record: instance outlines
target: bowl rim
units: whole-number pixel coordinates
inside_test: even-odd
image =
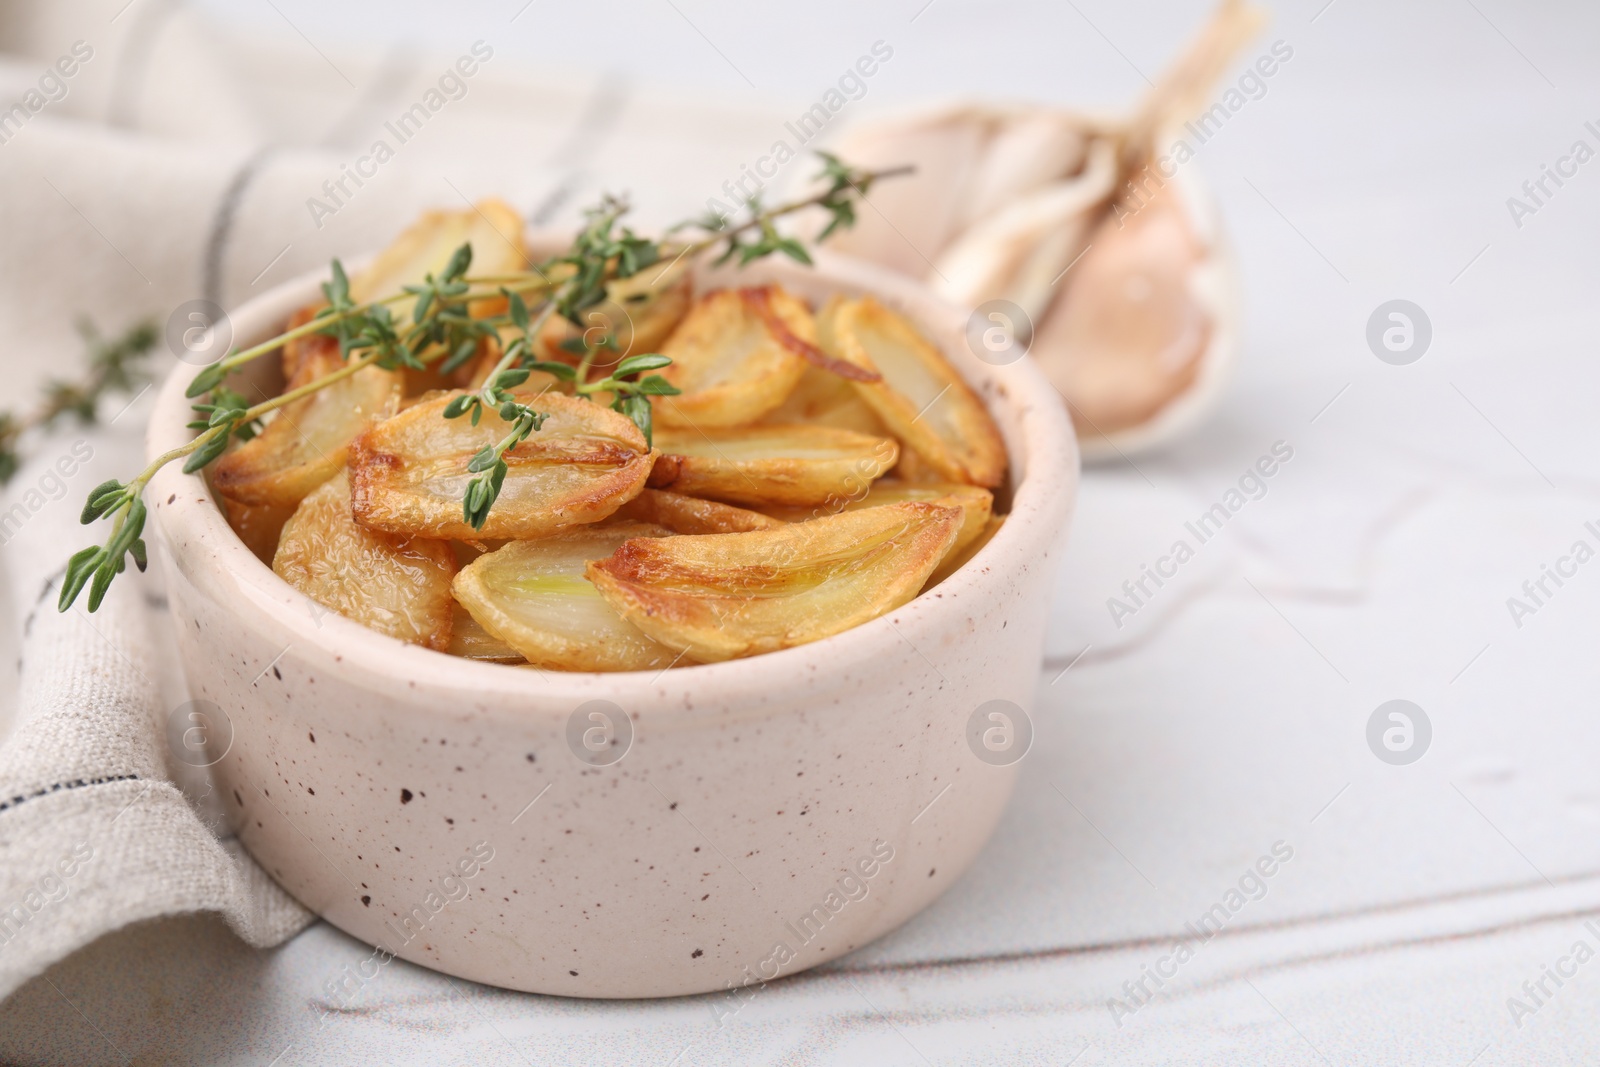
[[[921,594],[894,611],[822,640],[747,658],[654,671],[565,672],[478,661],[402,642],[328,610],[318,615],[309,599],[278,576],[237,538],[201,473],[187,474],[171,463],[154,475],[146,490],[170,563],[198,585],[237,594],[235,615],[254,611],[246,626],[272,630],[274,639],[366,675],[369,685],[394,691],[433,689],[570,706],[599,697],[621,701],[631,709],[680,699],[685,706],[712,684],[729,697],[771,695],[774,675],[841,674],[850,666],[866,667],[904,643],[921,652],[914,638],[948,628],[951,615],[970,616],[968,604],[985,599],[1004,579],[1050,551],[1063,537],[1075,503],[1080,469],[1078,443],[1065,405],[1030,358],[995,367],[940,346],[955,369],[977,394],[1001,429],[1013,482],[1012,506],[1003,525],[979,552],[938,586],[939,597]],[[811,277],[845,290],[873,294],[912,318],[924,332],[958,335],[968,315],[921,284],[865,261],[817,249],[812,267],[769,261],[749,273]],[[254,343],[313,298],[328,273],[322,267],[281,283],[228,313],[236,344]],[[187,384],[205,367],[179,362],[160,387],[145,437],[149,458],[189,440]],[[566,245],[567,231],[528,230],[529,249]]]

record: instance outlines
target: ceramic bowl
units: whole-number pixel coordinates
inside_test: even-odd
[[[646,997],[707,992],[795,973],[858,948],[904,922],[950,887],[986,842],[1013,790],[1039,670],[1048,595],[1078,486],[1075,436],[1057,396],[1029,361],[988,367],[967,350],[964,313],[884,270],[823,253],[812,270],[784,261],[700,274],[696,288],[775,281],[819,304],[830,292],[871,293],[908,315],[941,347],[988,404],[1007,442],[1014,486],[1008,522],[973,560],[936,588],[889,615],[815,644],[732,662],[634,674],[555,673],[468,661],[398,642],[324,610],[275,576],[233,535],[204,481],[168,465],[148,487],[191,697],[216,705],[229,727],[212,731],[215,782],[242,844],[285,889],[335,926],[376,947],[361,976],[395,956],[463,978],[529,992],[581,997]],[[316,299],[320,274],[284,284],[231,314],[236,346],[271,337],[294,309]],[[182,368],[163,387],[148,436],[152,456],[188,439],[186,385],[198,368]],[[255,386],[279,388],[275,357],[251,365]],[[988,715],[1013,704],[1012,723]]]

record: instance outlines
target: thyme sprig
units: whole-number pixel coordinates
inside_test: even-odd
[[[913,173],[914,167],[907,165],[876,171],[853,168],[829,152],[817,151],[824,167],[814,180],[827,183],[821,191],[775,208],[764,208],[759,194],[745,200],[745,216],[739,222],[727,215],[713,212],[682,222],[668,230],[669,235],[692,226],[711,236],[689,247],[696,251],[725,242],[725,247],[715,262],[720,263],[737,256],[741,265],[776,252],[781,252],[808,266],[812,263],[802,244],[778,233],[774,225],[778,219],[814,207],[822,208],[829,215],[829,222],[816,236],[814,243],[820,244],[838,230],[851,228],[856,220],[855,203],[863,200],[876,182]],[[755,240],[745,239],[753,231],[761,235]]]
[[[142,536],[147,510],[142,498],[146,486],[159,470],[178,459],[185,459],[184,473],[195,473],[225,451],[229,438],[256,424],[265,415],[374,364],[377,356],[369,355],[349,362],[327,375],[241,411],[230,402],[218,405],[224,414],[207,418],[205,428],[188,442],[157,457],[128,484],[110,479],[91,490],[79,519],[84,526],[106,517],[113,520],[112,532],[105,546],[88,547],[69,558],[57,607],[65,612],[92,577],[88,609],[96,610],[115,576],[126,570],[126,558],[131,556],[141,572],[148,562]]]
[[[476,475],[468,484],[463,496],[464,519],[475,529],[482,529],[508,472],[504,456],[544,424],[546,415],[518,399],[512,390],[525,383],[532,371],[521,365],[531,351],[534,340],[553,310],[553,301],[547,304],[536,321],[532,319],[520,294],[506,290],[510,323],[519,333],[506,348],[500,361],[487,377],[480,391],[461,395],[450,402],[443,412],[444,418],[457,418],[470,414],[471,424],[477,426],[485,408],[491,408],[512,428],[498,442],[481,450],[469,461],[468,471]]]
[[[0,412],[0,485],[8,482],[16,473],[22,461],[20,448],[23,437],[31,431],[49,429],[65,417],[74,416],[84,423],[95,423],[99,401],[110,394],[130,392],[147,381],[143,363],[160,335],[153,323],[138,323],[120,336],[110,339],[103,338],[92,322],[85,318],[77,322],[77,329],[89,351],[88,369],[81,379],[53,379],[45,384],[43,400],[31,411],[24,413]]]
[[[656,353],[626,354],[600,378],[589,380],[597,354],[621,352],[612,332],[572,339],[581,347],[578,365],[538,358],[538,342],[556,315],[582,330],[586,313],[608,300],[608,285],[665,262],[657,282],[679,262],[721,248],[717,263],[736,257],[741,265],[778,253],[810,265],[805,245],[777,229],[777,220],[811,207],[830,216],[817,241],[855,223],[855,205],[878,180],[910,172],[908,166],[881,171],[859,170],[821,152],[820,192],[770,208],[752,198],[739,218],[718,214],[674,225],[661,242],[640,235],[620,223],[630,208],[625,200],[607,195],[590,211],[569,249],[528,271],[473,277],[471,244],[459,247],[441,272],[383,298],[357,303],[342,263],[335,258],[322,289],[325,305],[313,319],[248,349],[232,352],[196,375],[185,394],[196,402],[195,438],[155,459],[130,482],[106,481],[91,491],[80,519],[85,524],[108,519],[113,524],[106,544],[81,550],[69,561],[58,604],[64,612],[87,585],[89,611],[97,609],[116,575],[124,572],[130,558],[141,571],[146,565],[144,491],[158,470],[182,458],[185,473],[198,472],[224,453],[233,440],[247,441],[262,429],[264,416],[373,365],[388,370],[459,369],[486,346],[502,345],[500,355],[475,391],[458,395],[443,409],[444,418],[468,417],[475,427],[488,409],[509,426],[504,436],[471,457],[462,514],[473,528],[482,530],[509,471],[505,456],[541,428],[546,418],[519,389],[536,370],[551,375],[575,396],[594,401],[609,394],[610,407],[636,423],[648,444],[652,439],[652,397],[677,395],[678,389],[654,371],[670,365],[670,358]],[[296,340],[319,334],[337,339],[345,363],[338,368],[253,406],[223,383],[233,371]],[[474,301],[502,299],[505,313],[474,315]],[[0,419],[0,478],[11,439],[7,423]],[[398,320],[391,306],[412,300],[410,323]],[[100,373],[115,382],[120,364],[112,360]],[[693,240],[671,240],[686,229],[701,231]],[[63,393],[61,410],[76,410],[69,395]]]

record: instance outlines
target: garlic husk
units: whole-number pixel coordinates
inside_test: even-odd
[[[1013,302],[1025,312],[1031,352],[1069,404],[1086,460],[1122,457],[1160,447],[1190,429],[1214,406],[1239,344],[1238,281],[1213,202],[1191,163],[1180,164],[1169,178],[1150,165],[1183,134],[1182,123],[1204,107],[1222,73],[1265,18],[1244,0],[1223,0],[1215,15],[1127,118],[1115,121],[1044,106],[993,106],[963,101],[850,127],[835,149],[841,157],[868,168],[912,163],[917,175],[876,186],[856,228],[835,239],[836,248],[920,278],[949,300],[972,308],[996,298]]]
[[[1115,144],[1107,138],[1098,138],[1087,144],[1081,172],[1039,185],[965,230],[940,254],[933,267],[932,287],[949,301],[972,307],[997,296],[1018,304],[1036,322],[1049,308],[1055,283],[1089,243],[1099,214],[1113,191],[1117,177]]]
[[[1044,316],[1037,318],[1030,353],[1070,406],[1085,462],[1121,459],[1159,447],[1187,432],[1213,410],[1238,353],[1240,316],[1236,267],[1218,222],[1215,206],[1196,171],[1183,168],[1136,213],[1105,215]]]

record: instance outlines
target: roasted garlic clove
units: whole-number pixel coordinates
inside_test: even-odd
[[[751,424],[782,403],[808,366],[803,350],[816,347],[816,333],[810,312],[803,303],[780,288],[721,290],[702,296],[660,350],[674,361],[661,375],[681,390],[681,395],[660,398],[656,405],[656,418],[662,426],[718,428]]]
[[[890,436],[883,422],[855,389],[850,380],[816,366],[807,368],[786,399],[762,419],[762,423],[771,425],[804,424],[833,427],[881,437]]]
[[[480,346],[479,355],[461,370],[461,387],[471,391],[480,391],[503,357],[506,348],[520,336],[520,331],[513,324],[500,327],[498,336],[485,338]],[[556,392],[574,396],[572,384],[543,370],[529,369],[529,377],[516,391],[530,393]]]
[[[543,359],[576,363],[582,355],[568,347],[584,339],[611,336],[617,350],[599,349],[591,363],[597,375],[629,355],[659,352],[690,309],[694,287],[684,264],[652,266],[625,279],[612,280],[606,287],[606,300],[580,313],[585,323],[581,329],[560,316],[551,316],[538,337]]]
[[[376,424],[354,442],[349,462],[355,518],[366,527],[402,535],[468,539],[489,538],[535,538],[606,518],[644,486],[657,455],[647,445],[637,426],[626,417],[590,401],[551,393],[523,396],[523,402],[547,416],[543,426],[505,455],[508,472],[483,530],[474,530],[463,517],[462,500],[472,475],[466,467],[476,453],[504,438],[511,428],[494,411],[485,411],[476,427],[467,416],[447,420],[442,413],[455,394],[445,394]]]
[[[670,531],[647,524],[618,523],[583,528],[532,541],[515,541],[480,557],[456,575],[454,586],[457,599],[487,632],[537,666],[550,669],[595,671],[660,670],[682,660],[677,650],[665,648],[622,619],[584,575],[587,563],[609,556],[631,539],[663,537]]]
[[[457,602],[453,611],[450,641],[447,651],[453,656],[499,663],[520,664],[526,661],[524,656],[492,634],[477,621],[466,608]]]
[[[438,540],[398,538],[364,529],[352,520],[349,485],[342,472],[308,495],[284,526],[272,566],[277,575],[319,604],[381,633],[443,652],[450,646],[453,605],[450,584],[457,570],[455,555],[449,544]]]
[[[283,526],[294,512],[294,508],[268,505],[256,506],[248,505],[223,497],[222,501],[228,524],[255,556],[270,567],[273,561]]]
[[[303,365],[314,357],[321,357],[325,364],[327,357],[339,357],[339,341],[334,337],[319,333],[311,333],[286,342],[283,347],[280,358],[284,381],[293,381]],[[293,314],[286,325],[288,330],[292,330],[309,324],[326,305],[315,304],[300,309]]]
[[[650,487],[744,504],[816,505],[860,495],[898,460],[899,448],[892,439],[821,426],[755,426],[722,431],[658,430],[654,440],[661,454],[649,479]]]
[[[785,508],[768,508],[769,514],[793,523],[818,517],[817,511],[827,514],[904,502],[920,502],[962,508],[964,517],[957,539],[951,549],[952,554],[960,552],[983,532],[993,510],[993,495],[988,489],[959,483],[916,483],[887,479],[877,481],[861,496],[832,503],[825,509]]]
[[[784,521],[762,513],[711,500],[694,497],[668,491],[646,488],[637,496],[625,504],[614,515],[612,519],[656,524],[678,534],[730,533],[775,528],[784,525]]]
[[[526,269],[522,219],[513,208],[498,199],[487,199],[468,211],[435,211],[425,213],[374,260],[370,266],[350,279],[351,298],[358,303],[399,295],[407,285],[422,284],[428,274],[439,274],[462,243],[472,243],[473,259],[469,273],[480,276],[512,273]],[[311,357],[339,357],[339,342],[334,336],[314,332],[286,343],[281,357],[285,381],[292,381]],[[463,385],[466,371],[443,372],[436,361],[423,370],[408,368],[399,371],[406,396]],[[476,317],[503,313],[506,299],[496,296],[470,302],[468,311]],[[327,306],[321,303],[295,311],[288,324],[291,329],[307,324]],[[387,305],[396,322],[409,322],[415,300],[408,298]]]
[[[952,548],[923,586],[923,592],[933,588],[961,569],[976,556],[979,551],[992,539],[1004,523],[1006,516],[1000,515],[990,515],[980,529],[977,535],[960,547]]]
[[[588,565],[587,574],[606,601],[624,618],[662,645],[703,662],[715,662],[792,647],[843,632],[897,608],[912,599],[958,537],[964,514],[959,508],[910,502],[852,511],[768,531],[628,540],[611,556]]]
[[[471,276],[487,277],[526,270],[527,257],[523,237],[524,222],[518,212],[502,200],[488,197],[465,211],[426,211],[363,270],[351,278],[350,297],[358,304],[399,294],[405,286],[422,283],[426,274],[440,274],[461,244],[472,244]],[[415,300],[404,299],[388,305],[396,321],[410,322]],[[505,299],[496,295],[468,306],[475,317],[493,312]]]
[[[924,484],[948,484],[941,473],[919,454],[908,448],[902,449],[899,461],[891,471],[889,476],[895,480],[903,483]]]
[[[998,431],[983,404],[938,351],[907,320],[870,297],[852,299],[834,298],[823,310],[832,355],[867,370],[882,374],[880,382],[853,382],[853,386],[904,445],[915,452],[946,479],[992,488],[1000,485],[1005,476],[1006,452]]]
[[[401,392],[399,375],[370,365],[278,410],[259,435],[218,459],[210,469],[210,482],[219,494],[244,504],[293,508],[313,490],[324,483],[345,465],[350,443],[373,419],[387,416],[398,404]],[[318,351],[307,357],[287,387],[291,390],[346,366],[335,347],[332,352]]]
[[[299,369],[314,361],[324,367],[336,367],[341,358],[339,341],[336,337],[321,333],[311,333],[288,341],[282,349],[281,360],[285,381],[293,381]],[[441,369],[442,359],[421,369],[402,367],[395,372],[402,388],[402,396],[412,398],[434,389],[457,388],[466,383],[471,370],[459,368],[447,373]],[[287,325],[290,330],[309,324],[327,305],[318,304],[303,308],[293,314]]]

